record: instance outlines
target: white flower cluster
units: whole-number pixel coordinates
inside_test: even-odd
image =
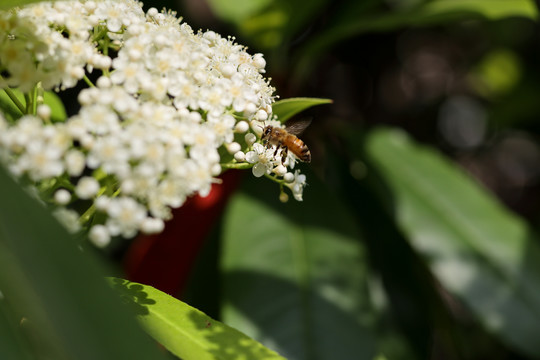
[[[266,61],[261,54],[250,55],[244,47],[211,31],[195,33],[171,13],[161,13],[152,8],[145,15],[140,3],[130,0],[106,0],[102,1],[64,1],[35,4],[11,13],[0,12],[0,88],[15,87],[26,93],[39,83],[42,88],[59,90],[72,87],[96,69],[101,72],[94,84],[79,93],[80,112],[62,122],[50,123],[50,109],[45,105],[38,105],[36,115],[28,114],[11,123],[0,117],[0,157],[13,173],[47,189],[61,216],[76,231],[78,223],[88,228],[91,241],[105,246],[113,236],[133,237],[137,232],[159,232],[171,214],[170,209],[180,206],[192,194],[206,195],[226,164],[251,166],[255,176],[271,175],[291,189],[295,198],[301,200],[305,176],[288,172],[286,165],[294,166],[292,155],[284,165],[274,149],[265,149],[257,140],[263,123],[271,116],[274,90],[263,76]],[[89,203],[84,213],[74,204]]]

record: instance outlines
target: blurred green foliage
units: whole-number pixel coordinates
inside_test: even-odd
[[[2,296],[0,300],[0,327],[2,335],[0,342],[0,359],[117,359],[126,357],[132,359],[159,359],[166,358],[138,327],[126,309],[114,295],[105,282],[103,264],[99,264],[91,254],[81,253],[76,242],[45,208],[21,189],[4,170],[0,168],[0,195],[2,199],[0,207],[0,287]]]

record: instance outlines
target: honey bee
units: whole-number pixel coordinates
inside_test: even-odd
[[[300,160],[307,163],[311,162],[311,154],[308,148],[302,140],[296,136],[300,134],[307,128],[311,122],[311,119],[306,119],[297,121],[286,127],[285,129],[268,125],[264,127],[261,138],[265,146],[276,145],[276,149],[273,156],[276,156],[278,150],[281,149],[282,163],[284,163],[287,157],[288,151],[290,151]]]

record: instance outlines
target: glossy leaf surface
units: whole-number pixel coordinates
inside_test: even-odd
[[[429,148],[414,144],[402,131],[383,129],[371,133],[367,145],[367,151],[375,167],[384,180],[387,188],[388,208],[415,250],[421,254],[433,273],[445,288],[463,301],[489,331],[499,336],[504,342],[526,353],[540,356],[540,344],[535,339],[540,330],[540,248],[524,222],[506,209],[481,187],[441,155]]]
[[[284,123],[292,117],[297,114],[309,108],[317,105],[326,104],[332,103],[332,100],[328,99],[312,98],[289,98],[282,100],[278,101],[273,104],[272,109],[273,113],[277,116],[279,121]]]
[[[113,285],[127,302],[132,305],[138,315],[139,320],[148,333],[175,355],[185,360],[215,360],[219,359],[272,360],[285,359],[276,353],[266,348],[237,330],[213,319],[196,309],[171,296],[151,287],[121,279],[113,279],[111,281]]]
[[[366,287],[365,256],[358,229],[343,206],[318,183],[312,174],[308,179],[310,185],[304,196],[304,202],[291,201],[285,204],[280,203],[273,184],[252,179],[245,190],[234,197],[226,215],[224,233],[223,264],[225,305],[222,309],[224,320],[291,359],[368,359],[373,357],[375,345],[370,323],[372,313]]]

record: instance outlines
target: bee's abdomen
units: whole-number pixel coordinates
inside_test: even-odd
[[[311,162],[311,154],[309,149],[304,145],[300,153],[299,159],[304,162],[308,163]]]
[[[294,154],[302,161],[308,163],[311,161],[311,155],[310,151],[303,141],[297,138],[294,141],[294,145],[295,149]]]

